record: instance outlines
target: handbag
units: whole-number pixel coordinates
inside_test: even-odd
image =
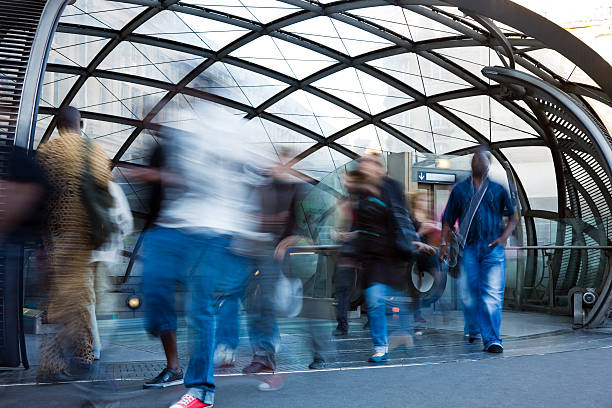
[[[91,141],[85,138],[85,151],[83,155],[84,163],[84,167],[81,182],[81,196],[89,221],[89,237],[94,249],[97,249],[103,245],[117,229],[117,225],[113,222],[110,211],[114,204],[114,199],[108,190],[108,186],[102,186],[96,182],[91,170],[91,162],[90,157],[92,152]]]
[[[400,189],[394,184],[388,184],[385,188],[388,192],[388,196],[391,208],[391,228],[393,233],[395,246],[403,259],[408,260],[413,260],[416,254],[414,242],[421,241],[416,231],[412,220],[404,203]],[[388,191],[389,188],[393,191]]]

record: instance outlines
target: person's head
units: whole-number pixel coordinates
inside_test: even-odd
[[[487,175],[491,164],[492,156],[490,151],[484,145],[474,153],[471,164],[473,176],[478,177],[482,177]]]
[[[410,201],[409,200],[412,211],[423,211],[428,212],[429,208],[429,197],[426,191],[419,190],[414,192],[410,193],[409,197]]]
[[[342,179],[342,184],[349,194],[353,194],[357,192],[363,186],[365,182],[364,175],[360,170],[353,170],[346,173]]]
[[[71,106],[68,106],[63,108],[58,112],[57,117],[57,127],[60,134],[69,133],[80,133],[81,129],[81,117],[79,111],[75,108]]]
[[[379,182],[385,175],[385,170],[381,159],[378,154],[366,154],[359,159],[359,169],[367,179],[371,182]]]

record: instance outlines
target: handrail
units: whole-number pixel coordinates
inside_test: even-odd
[[[547,245],[539,245],[534,246],[511,246],[505,247],[505,250],[546,250],[550,249],[552,250],[556,249],[579,250],[612,250],[612,246],[595,245],[571,246]],[[289,252],[294,251],[329,251],[338,249],[342,246],[333,244],[331,245],[313,245],[295,246],[289,247]]]

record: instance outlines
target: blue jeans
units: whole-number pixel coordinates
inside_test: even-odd
[[[221,308],[232,323],[238,320],[237,309],[231,305],[238,305],[247,281],[248,261],[244,258],[236,255],[229,250],[231,238],[224,235],[201,233],[188,233],[179,229],[156,228],[146,233],[144,244],[144,265],[143,288],[147,310],[146,314],[147,328],[152,334],[159,334],[165,331],[176,330],[176,314],[174,308],[174,285],[177,280],[187,283],[191,291],[190,320],[190,359],[184,382],[190,393],[206,403],[213,404],[215,390],[213,360],[215,340],[215,316],[219,303],[229,302],[230,308]]]
[[[500,331],[505,285],[505,252],[504,247],[498,245],[492,248],[487,247],[488,243],[469,244],[464,249],[462,255],[462,270],[460,278],[461,299],[465,322],[465,332],[472,337],[477,337],[480,333],[485,349],[494,344],[502,345]]]
[[[409,300],[404,292],[394,289],[390,286],[379,283],[374,283],[365,290],[368,317],[371,335],[374,347],[376,353],[388,353],[387,306],[399,308],[399,315],[394,312],[392,321],[397,331],[397,334],[412,334],[412,309]]]

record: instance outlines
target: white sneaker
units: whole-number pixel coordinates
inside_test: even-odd
[[[236,355],[235,350],[224,344],[219,344],[214,353],[213,363],[215,367],[230,367],[234,365],[236,359]]]

